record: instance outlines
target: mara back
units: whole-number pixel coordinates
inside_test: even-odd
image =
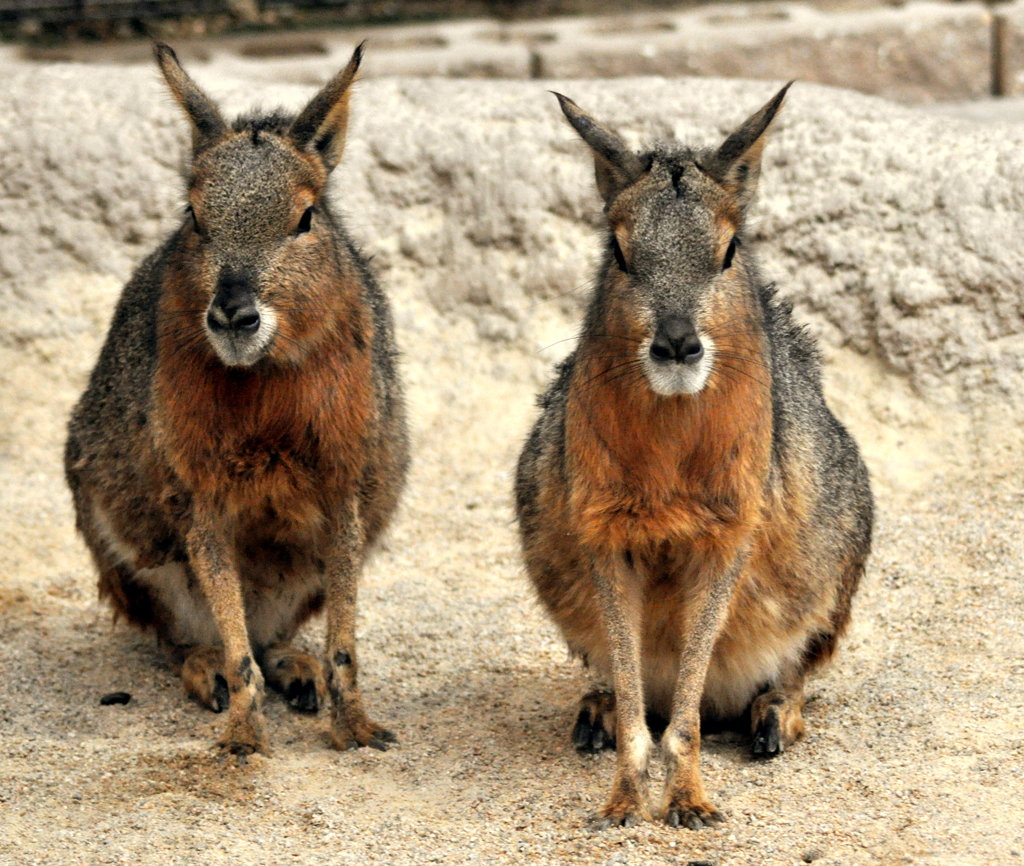
[[[391,734],[365,717],[357,685],[354,627],[356,583],[364,558],[395,510],[408,463],[404,412],[389,305],[327,200],[328,176],[343,154],[351,86],[361,59],[361,45],[348,65],[296,116],[260,113],[229,122],[183,70],[170,47],[156,45],[157,62],[192,131],[192,156],[186,179],[188,205],[175,231],[142,264],[124,289],[96,366],[70,421],[65,461],[79,528],[99,572],[99,592],[122,618],[156,632],[175,654],[187,693],[212,711],[229,711],[222,747],[239,755],[266,748],[262,714],[264,680],[299,710],[314,712],[330,698],[333,708],[331,732],[335,746],[385,745]],[[325,661],[290,647],[298,626],[326,604],[329,617]]]
[[[716,148],[691,148],[672,142],[634,154],[617,134],[559,95],[562,111],[591,150],[607,220],[605,250],[577,346],[540,400],[541,414],[520,456],[516,481],[516,507],[526,568],[543,604],[592,676],[572,734],[580,751],[617,747],[617,769],[612,794],[598,817],[598,826],[627,823],[649,814],[643,786],[653,742],[645,716],[657,719],[668,777],[657,814],[674,826],[697,828],[722,819],[704,793],[698,767],[701,720],[748,718],[756,756],[776,755],[801,736],[804,676],[830,656],[845,626],[870,546],[873,506],[866,470],[853,440],[824,404],[818,355],[812,340],[761,277],[743,229],[756,187],[767,133],[789,85]]]

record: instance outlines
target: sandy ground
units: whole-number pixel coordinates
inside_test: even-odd
[[[812,682],[806,740],[772,764],[751,762],[743,739],[728,734],[705,739],[702,763],[710,796],[730,817],[724,828],[691,834],[652,823],[594,834],[585,825],[608,791],[615,759],[577,757],[568,740],[582,678],[529,592],[519,561],[510,505],[511,472],[519,445],[533,416],[532,400],[560,346],[541,353],[481,337],[482,325],[459,312],[441,316],[420,297],[403,292],[397,315],[413,422],[415,463],[401,514],[365,577],[360,624],[364,687],[369,708],[402,739],[393,751],[332,752],[325,746],[326,719],[295,715],[272,695],[266,708],[274,754],[241,767],[219,760],[210,747],[224,720],[190,704],[151,638],[116,625],[95,599],[93,572],[74,528],[60,469],[63,424],[98,348],[119,285],[116,277],[70,273],[49,284],[47,323],[31,334],[24,321],[0,342],[4,408],[0,431],[0,489],[5,490],[0,540],[0,863],[362,863],[835,864],[1005,864],[1024,861],[1024,733],[1024,498],[1019,450],[994,451],[1005,430],[971,425],[909,393],[906,384],[850,350],[829,349],[829,397],[864,445],[880,501],[876,544],[851,631],[833,668]],[[572,321],[551,313],[528,341],[534,346],[573,336]],[[100,697],[116,690],[133,695],[127,706],[99,706]],[[313,623],[303,640],[315,650],[322,626]]]
[[[1024,794],[1024,663],[1022,649],[1024,499],[1015,475],[982,486],[950,470],[913,496],[887,495],[881,499],[875,552],[849,637],[835,667],[812,684],[807,739],[773,764],[750,762],[744,743],[727,736],[706,740],[703,761],[709,792],[730,817],[725,829],[692,833],[651,824],[592,835],[584,821],[600,804],[611,778],[613,757],[580,758],[568,740],[581,678],[527,590],[518,560],[507,490],[515,449],[529,417],[530,389],[498,381],[485,402],[461,399],[416,431],[417,459],[403,513],[365,580],[361,624],[366,693],[372,711],[401,734],[401,746],[390,752],[331,752],[324,743],[325,719],[297,716],[272,696],[267,705],[274,756],[239,767],[220,761],[209,748],[223,720],[189,703],[151,639],[112,624],[93,596],[93,575],[73,532],[56,460],[23,468],[38,482],[39,499],[10,505],[31,512],[37,529],[4,541],[5,573],[1,630],[4,676],[0,682],[0,861],[7,863],[687,863],[1009,863],[1024,851],[1019,805]],[[99,697],[117,689],[133,694],[128,706],[101,707]],[[58,430],[39,431],[56,451]],[[315,647],[321,628],[313,626],[306,638]],[[413,408],[430,401],[414,388]]]

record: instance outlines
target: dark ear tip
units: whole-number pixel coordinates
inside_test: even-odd
[[[345,71],[354,76],[359,69],[362,62],[367,41],[365,38],[356,46],[350,59]]]
[[[175,51],[168,44],[158,41],[153,41],[153,47],[154,55],[158,63],[162,63],[166,58],[180,64]]]
[[[561,109],[568,119],[572,119],[582,113],[578,105],[573,100],[566,96],[555,91],[550,91],[557,99]]]

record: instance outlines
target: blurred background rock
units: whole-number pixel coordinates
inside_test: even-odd
[[[224,54],[259,66],[259,75],[279,79],[278,68],[286,60],[290,79],[305,84],[321,79],[356,39],[371,38],[374,59],[366,75],[430,75],[483,78],[601,78],[636,75],[736,77],[797,80],[842,86],[904,102],[966,101],[1024,93],[1024,3],[955,2],[878,3],[873,0],[827,0],[813,3],[675,4],[653,2],[625,5],[607,0],[401,0],[37,0],[0,0],[0,33],[18,56],[37,60],[132,63],[148,57],[147,37],[172,39],[186,60],[197,61]],[[1019,115],[1019,105],[1004,104],[1000,109]]]

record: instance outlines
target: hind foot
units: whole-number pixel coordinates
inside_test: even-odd
[[[186,694],[203,706],[219,714],[229,708],[230,696],[224,669],[224,658],[223,651],[220,647],[203,646],[189,649],[182,664],[181,677]]]
[[[229,721],[228,727],[221,739],[217,742],[217,746],[224,754],[236,756],[239,764],[245,764],[248,756],[257,752],[266,755],[270,754],[265,734],[262,715],[258,712],[251,712],[236,721]]]
[[[606,689],[596,688],[584,695],[580,700],[578,716],[572,734],[573,744],[579,753],[595,753],[605,749],[615,749],[616,705],[614,692]]]
[[[305,713],[316,713],[327,701],[327,688],[325,675],[321,662],[310,654],[296,650],[287,645],[270,647],[264,654],[261,665],[267,684],[282,694],[292,708]]]
[[[682,802],[672,805],[666,810],[664,819],[671,827],[698,830],[708,827],[712,827],[725,821],[725,817],[710,803],[706,801],[698,801],[696,802]]]
[[[330,732],[330,739],[332,747],[340,751],[344,751],[361,747],[368,747],[383,751],[387,751],[392,745],[397,743],[397,736],[391,731],[373,722],[365,716],[357,720],[350,719],[336,720]]]
[[[758,696],[751,704],[752,750],[753,756],[759,758],[772,758],[781,754],[805,733],[805,727],[802,715],[803,700],[802,693],[795,695],[779,689],[771,689]]]

